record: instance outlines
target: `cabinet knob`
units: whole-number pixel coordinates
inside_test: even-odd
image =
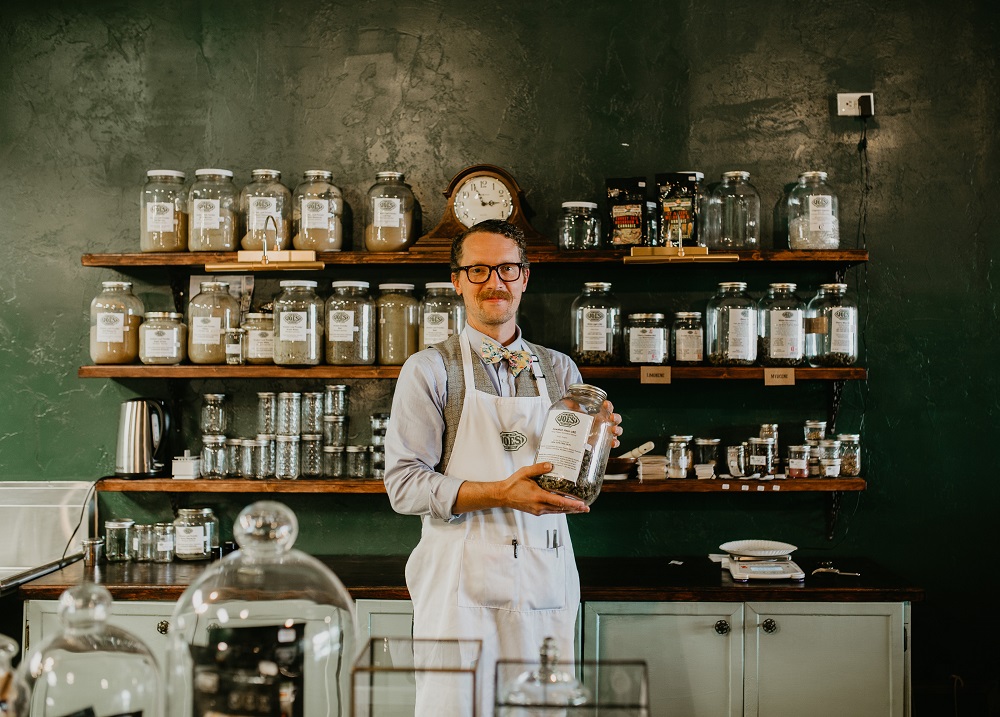
[[[777,631],[778,627],[777,623],[774,619],[768,618],[763,621],[761,626],[765,633],[771,634]]]
[[[166,635],[169,630],[169,622],[166,620],[161,620],[156,624],[156,629],[159,634]]]
[[[720,635],[726,635],[731,631],[731,627],[727,620],[722,619],[716,622],[714,626],[715,631]]]

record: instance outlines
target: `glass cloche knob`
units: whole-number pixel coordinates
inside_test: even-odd
[[[245,508],[237,517],[233,531],[235,540],[242,550],[252,553],[274,552],[283,553],[291,549],[295,542],[298,532],[297,516],[286,506],[276,501],[258,501]]]
[[[67,632],[74,631],[91,631],[101,628],[107,621],[112,603],[112,597],[109,591],[102,586],[91,583],[83,583],[63,592],[59,599],[58,614],[64,628]]]

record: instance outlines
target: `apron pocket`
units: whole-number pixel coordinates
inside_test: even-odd
[[[516,559],[512,544],[489,543],[467,539],[464,543],[458,590],[458,606],[463,607],[485,607],[515,611],[560,610],[566,607],[566,551],[518,546]]]

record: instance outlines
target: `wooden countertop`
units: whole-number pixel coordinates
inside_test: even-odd
[[[872,561],[862,558],[833,558],[833,565],[841,570],[861,573],[860,578],[831,574],[809,574],[819,563],[819,558],[796,557],[796,562],[807,574],[802,582],[758,580],[742,583],[733,581],[729,573],[703,556],[625,558],[577,557],[584,601],[712,601],[729,602],[760,601],[915,602],[923,600],[923,589],[890,573]],[[22,599],[56,599],[66,589],[87,580],[103,584],[116,600],[147,600],[176,601],[190,583],[194,581],[210,563],[176,561],[171,563],[113,563],[87,567],[78,562],[22,585],[18,592]],[[355,556],[320,557],[338,576],[355,599],[409,599],[404,578],[405,556]]]

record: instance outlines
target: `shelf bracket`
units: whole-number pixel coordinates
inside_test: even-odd
[[[827,495],[826,516],[826,540],[831,541],[834,539],[837,521],[839,516],[841,501],[841,491],[833,491]]]

